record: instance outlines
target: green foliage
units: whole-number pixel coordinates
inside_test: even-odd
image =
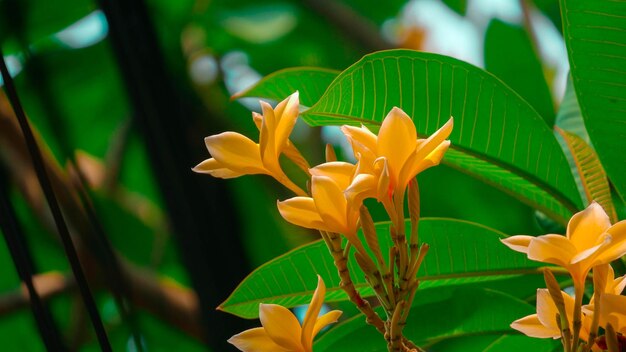
[[[518,197],[524,202],[543,211],[562,223],[576,210],[583,206],[565,157],[554,136],[533,108],[499,80],[486,72],[468,64],[449,57],[406,50],[391,50],[368,55],[344,71],[336,78],[316,104],[302,114],[303,118],[312,125],[353,124],[364,124],[376,127],[393,106],[399,106],[413,118],[418,132],[423,135],[433,133],[452,115],[455,119],[455,127],[450,137],[452,149],[446,155],[444,163]],[[258,95],[275,97],[273,86],[262,81],[253,89]],[[308,81],[303,83],[309,84],[318,92],[320,83]]]
[[[421,219],[419,233],[421,241],[431,246],[418,274],[421,279],[420,289],[496,280],[508,278],[512,275],[537,274],[538,263],[527,260],[524,255],[511,251],[499,241],[505,235],[478,224],[449,219]],[[339,286],[339,278],[325,243],[319,240],[291,251],[284,255],[270,261],[257,269],[244,280],[225,302],[220,305],[221,310],[243,317],[252,318],[258,316],[258,303],[272,303],[290,307],[306,304],[310,301],[316,282],[315,278],[317,274],[321,275],[327,286],[326,302],[342,301],[348,299],[345,293]],[[384,255],[388,254],[390,244],[388,223],[377,223],[376,229],[381,245],[381,250]],[[355,274],[353,281],[363,296],[374,295],[361,274]],[[352,273],[357,273],[357,263],[351,255],[348,266]]]
[[[280,100],[298,90],[305,120],[313,126],[363,123],[375,131],[391,108],[397,105],[410,115],[421,137],[434,133],[450,116],[455,116],[451,147],[443,161],[445,165],[419,175],[423,215],[445,218],[424,218],[420,224],[420,240],[432,246],[418,275],[422,280],[405,329],[407,337],[433,351],[556,351],[561,346],[553,339],[532,339],[510,330],[509,323],[533,312],[536,288],[544,286],[537,264],[499,243],[504,234],[533,234],[563,231],[568,218],[592,199],[599,200],[614,222],[626,216],[626,159],[623,146],[626,124],[626,4],[615,0],[538,0],[530,1],[560,29],[562,19],[572,76],[556,117],[550,92],[530,29],[493,18],[484,32],[485,71],[447,56],[403,50],[376,52],[362,58],[367,44],[354,36],[358,24],[379,26],[399,14],[406,1],[373,3],[365,0],[347,0],[336,3],[350,15],[349,27],[315,9],[314,1],[263,3],[252,0],[234,1],[153,0],[148,3],[166,64],[177,88],[204,121],[187,128],[211,131],[221,128],[213,118],[235,130],[256,133],[248,111],[232,101],[223,84],[231,77],[227,67],[216,68],[217,79],[204,87],[191,80],[191,66],[198,52],[209,55],[219,64],[233,50],[243,53],[246,69],[268,75],[237,96]],[[73,0],[59,3],[40,0],[0,1],[0,43],[6,54],[16,55],[23,67],[15,79],[19,95],[43,145],[63,164],[77,149],[89,153],[100,165],[99,175],[113,178],[113,188],[96,185],[89,191],[98,216],[118,255],[159,278],[189,285],[185,253],[179,253],[169,222],[143,139],[133,122],[132,96],[125,89],[120,63],[108,40],[75,50],[60,42],[54,35],[98,9],[95,1]],[[227,185],[238,215],[249,262],[256,266],[279,255],[250,274],[220,307],[223,311],[247,318],[257,317],[259,302],[296,306],[309,303],[318,272],[328,285],[327,302],[344,310],[344,320],[317,339],[316,351],[386,351],[384,339],[351,308],[325,244],[319,240],[288,251],[311,236],[286,224],[276,211],[274,189],[251,177]],[[67,260],[39,203],[27,197],[32,192],[10,185],[11,201],[16,208],[38,273],[69,272]],[[148,351],[205,350],[205,344],[177,330],[175,325],[140,310],[138,317],[141,334]],[[26,309],[0,316],[0,350],[44,351],[31,311]],[[63,334],[79,342],[81,351],[99,350],[91,335],[74,331],[82,312],[69,289],[50,301],[51,310]],[[130,329],[100,281],[93,286],[114,350],[132,349]],[[0,245],[0,296],[14,293],[21,286],[3,241]],[[352,255],[348,263],[357,288],[366,298],[373,295]],[[321,147],[317,132],[293,140],[306,154]],[[2,145],[0,169],[9,171],[24,164]],[[386,260],[389,247],[388,223],[376,223]],[[464,17],[468,8],[467,0],[442,0],[451,9]],[[375,220],[383,219],[382,206],[369,199]],[[206,228],[206,239],[232,235]],[[226,297],[228,287],[216,287],[216,297]],[[206,152],[198,139],[199,154]],[[208,255],[229,255],[216,250]]]
[[[53,34],[69,26],[96,9],[95,3],[85,0],[73,0],[65,2],[62,7],[57,3],[41,0],[19,2],[7,1],[3,3],[2,11],[14,13],[20,12],[24,14],[21,19],[16,15],[12,24],[21,23],[23,27],[26,31],[22,33],[12,33],[12,34],[21,36],[29,42],[35,42],[43,40],[48,36]],[[16,29],[12,25],[7,30]]]
[[[562,139],[571,156],[571,162],[575,172],[579,175],[580,184],[588,203],[595,201],[602,205],[611,220],[611,223],[616,223],[617,217],[613,203],[611,199],[611,192],[606,175],[595,151],[580,137],[576,135],[562,130],[557,127],[555,131]]]
[[[458,343],[459,339],[479,335],[492,339],[491,344],[498,344],[497,352],[508,346],[507,351],[528,351],[530,341],[534,351],[551,351],[555,345],[551,339],[535,340],[524,338],[508,342],[498,339],[516,332],[509,327],[511,321],[534,312],[534,306],[513,297],[496,291],[473,287],[462,287],[454,289],[446,288],[418,291],[413,308],[407,320],[405,336],[426,349],[433,345],[431,350],[442,351],[458,351],[458,344],[453,343],[443,344],[451,340]],[[333,328],[316,342],[315,347],[320,351],[353,350],[373,352],[386,351],[386,343],[374,328],[365,323],[363,316],[358,315]],[[489,351],[486,347],[476,351]],[[527,343],[515,345],[521,341]],[[469,349],[473,345],[467,344]]]
[[[565,93],[557,114],[555,121],[555,126],[560,128],[565,131],[575,134],[588,143],[590,142],[588,134],[583,120],[582,115],[572,80],[571,75],[568,75]]]
[[[468,352],[485,352],[508,351],[517,351],[522,352],[526,351],[547,352],[556,352],[562,347],[557,340],[545,339],[537,339],[522,335],[511,335],[505,334],[497,335],[480,335],[447,339],[432,346],[432,350],[437,351],[455,351],[462,350]]]
[[[567,171],[567,162],[551,132],[533,109],[493,76],[466,63],[448,57],[411,51],[397,50],[368,55],[345,71],[333,82],[324,95],[312,108],[302,113],[305,120],[315,125],[363,123],[373,125],[379,124],[393,106],[398,106],[413,118],[418,132],[425,135],[433,133],[451,116],[456,117],[457,122],[450,138],[452,147],[471,156],[477,156],[501,167],[516,172],[527,178],[538,179],[537,186],[553,194],[570,209],[580,208],[581,204],[572,177]]]
[[[591,1],[575,0],[561,0],[561,10],[564,26],[564,35],[568,50],[572,78],[587,130],[600,159],[608,175],[621,197],[626,196],[626,160],[623,151],[623,137],[626,133],[626,96],[624,63],[626,59],[626,38],[624,34],[626,5],[622,2],[606,0]]]
[[[300,103],[305,106],[311,106],[317,102],[330,84],[338,75],[339,71],[310,67],[312,68],[290,68],[278,71],[266,76],[258,82],[249,88],[233,96],[233,98],[252,97],[261,97],[279,101],[290,95],[295,91],[299,91],[299,95]]]
[[[467,8],[467,0],[443,0],[444,3],[450,8],[456,12],[460,15],[465,15]]]
[[[549,126],[553,126],[555,114],[550,91],[545,79],[541,62],[537,56],[533,42],[524,28],[495,19],[490,22],[486,32],[485,45],[485,65],[487,70],[502,80],[528,102],[543,118]]]

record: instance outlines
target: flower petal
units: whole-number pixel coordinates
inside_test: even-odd
[[[212,157],[203,161],[194,167],[192,171],[199,173],[208,174],[214,177],[223,178],[225,179],[238,177],[244,175],[243,173],[237,172],[227,168]]]
[[[350,163],[344,162],[334,161],[336,162],[327,162],[319,165],[309,170],[312,176],[325,176],[329,177],[334,180],[340,188],[347,188],[350,184],[355,172],[356,166]]]
[[[362,203],[364,199],[372,197],[377,197],[377,193],[378,181],[375,176],[368,174],[358,174],[354,179],[347,189],[345,191],[345,195],[348,202],[354,205]]]
[[[576,248],[574,246],[565,236],[551,234],[535,237],[530,243],[528,249],[528,258],[532,260],[559,265],[564,267],[568,267],[572,258],[577,254]]]
[[[320,330],[324,328],[324,327],[337,321],[342,314],[343,312],[339,310],[333,310],[319,317],[315,323],[312,336],[313,336],[313,338],[318,334]]]
[[[626,296],[607,294],[601,295],[600,315],[599,319],[601,327],[606,327],[606,323],[610,323],[616,331],[623,332],[626,330]]]
[[[277,344],[282,347],[291,351],[304,351],[300,342],[302,330],[297,318],[286,308],[282,306],[274,304],[260,304],[259,309],[259,317],[267,335]]]
[[[599,252],[600,252],[602,247],[606,247],[606,243],[600,243],[600,244],[577,253],[571,260],[570,264],[575,264],[585,260],[593,256]],[[595,266],[593,265],[586,265],[590,267]]]
[[[621,295],[623,291],[626,286],[626,275],[625,275],[615,279],[610,287],[610,291],[606,292],[609,293],[615,294],[617,295]]]
[[[430,136],[424,140],[420,140],[421,143],[419,144],[417,149],[420,159],[425,158],[432,153],[448,138],[452,131],[453,127],[453,118],[451,117],[447,122],[434,133]]]
[[[263,115],[259,138],[259,146],[260,150],[259,153],[264,165],[271,168],[274,170],[278,163],[278,151],[275,142],[276,117],[272,108],[267,102],[261,101],[260,104],[262,109]]]
[[[276,148],[278,152],[283,150],[294,127],[299,113],[299,92],[297,91],[291,95],[276,106],[274,110],[277,120],[276,129],[274,135]]]
[[[624,314],[616,313],[610,313],[607,318],[607,324],[611,324],[614,328],[616,332],[622,334],[623,336],[626,332],[626,317]]]
[[[415,152],[411,155],[402,169],[399,182],[401,182],[400,187],[404,184],[408,184],[409,181],[418,174],[426,169],[439,164],[445,153],[448,149],[450,145],[450,141],[444,140],[449,137],[453,127],[453,118],[450,118],[441,128],[429,137],[427,139],[419,140]]]
[[[537,289],[537,301],[536,306],[537,314],[537,318],[543,326],[550,330],[556,330],[558,335],[560,335],[559,330],[556,319],[557,314],[559,313],[557,308],[548,290],[546,289]]]
[[[327,227],[318,212],[313,199],[308,197],[294,197],[281,202],[277,202],[278,209],[282,217],[289,222],[298,226],[313,229],[317,229],[325,231],[333,231]]]
[[[379,202],[381,202],[390,199],[391,195],[391,191],[390,186],[391,183],[388,166],[386,158],[382,157],[375,160],[375,174],[378,178],[377,193],[377,198]]]
[[[506,238],[500,240],[503,244],[516,251],[523,253],[528,253],[528,248],[531,241],[536,237],[532,236],[522,235],[516,235],[518,236],[513,236]]]
[[[309,306],[307,310],[303,321],[302,330],[301,343],[306,351],[312,351],[312,343],[314,336],[313,331],[324,300],[326,289],[324,282],[318,274],[318,283]]]
[[[608,236],[608,244],[601,249],[593,261],[594,265],[609,263],[614,260],[623,256],[626,254],[626,221],[620,221],[606,230],[605,236]]]
[[[609,217],[601,206],[597,202],[592,202],[586,209],[575,214],[568,223],[567,232],[567,237],[572,242],[579,252],[596,245],[599,243],[598,239],[611,225]]]
[[[347,235],[353,232],[347,221],[347,201],[342,190],[333,179],[325,176],[312,176],[311,191],[315,205],[322,219],[327,227],[331,228],[333,232],[343,233]]]
[[[220,134],[206,137],[205,142],[211,156],[226,168],[242,174],[254,174],[267,173],[260,158],[259,145],[242,135],[234,132],[225,132]]]
[[[366,154],[372,154],[376,155],[377,151],[377,136],[373,133],[366,127],[362,126],[359,128],[345,125],[340,128],[344,134],[351,143],[354,151],[355,157],[357,157],[357,153]]]
[[[228,341],[240,350],[246,352],[289,352],[290,350],[277,345],[267,334],[264,328],[260,327],[247,330],[231,337]]]
[[[252,112],[253,121],[255,125],[259,131],[260,132],[262,128],[263,118],[264,117],[260,114],[256,112]]]
[[[439,165],[445,154],[449,148],[451,143],[448,139],[440,144],[430,153],[429,153],[419,165],[415,171],[417,175],[424,170],[433,166]]]
[[[555,338],[560,336],[560,331],[545,327],[538,319],[537,314],[533,314],[517,320],[510,324],[512,328],[521,332],[528,336],[538,338]]]
[[[377,155],[386,157],[391,177],[395,186],[399,175],[407,159],[415,152],[417,145],[417,136],[415,126],[410,117],[399,108],[394,107],[384,119],[378,135],[377,148]]]
[[[537,315],[540,322],[549,329],[556,330],[558,335],[560,335],[560,330],[557,323],[556,318],[558,310],[548,290],[549,289],[537,289]],[[565,292],[561,290],[561,296],[562,294],[565,309],[570,327],[571,329],[573,325],[573,315],[575,303],[574,297],[571,296]]]

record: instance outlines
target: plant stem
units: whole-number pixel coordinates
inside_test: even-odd
[[[575,285],[575,301],[573,323],[573,334],[572,349],[576,351],[579,341],[580,332],[582,324],[581,314],[582,300],[584,293],[584,281],[579,285]]]
[[[365,315],[367,323],[375,327],[381,334],[385,334],[385,328],[384,323],[380,317],[375,313],[368,301],[364,300],[357,291],[352,281],[347,264],[347,256],[345,256],[342,248],[341,247],[341,240],[339,235],[335,233],[331,233],[320,231],[321,235],[333,257],[334,263],[338,271],[341,281],[340,286],[346,293],[353,304]]]

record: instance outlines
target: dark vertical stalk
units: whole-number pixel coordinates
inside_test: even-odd
[[[231,349],[225,340],[248,325],[243,321],[216,311],[217,306],[246,274],[249,269],[241,243],[237,224],[229,197],[224,188],[218,187],[219,181],[193,174],[189,169],[208,156],[202,142],[207,129],[199,126],[198,114],[176,89],[167,69],[144,1],[100,0],[99,3],[109,22],[109,37],[122,73],[132,106],[135,125],[143,134],[156,179],[162,193],[183,261],[200,300],[207,343],[211,349],[221,351]]]
[[[45,346],[48,351],[61,351],[65,349],[64,343],[52,314],[43,303],[36,290],[32,278],[35,272],[33,260],[30,254],[26,239],[19,224],[15,211],[10,201],[7,189],[8,184],[4,170],[0,169],[0,229],[3,234],[19,277],[26,287],[30,298],[30,304],[38,330]]]
[[[8,72],[2,49],[0,47],[0,69],[4,83],[6,92],[14,111],[27,144],[38,179],[48,203],[64,248],[80,291],[83,300],[90,317],[99,342],[100,346],[103,351],[111,351],[111,347],[105,330],[94,300],[88,285],[75,248],[72,242],[68,228],[66,224],[43,162],[43,158],[23,109],[11,77]]]
[[[127,276],[124,274],[117,256],[96,213],[94,206],[85,187],[86,183],[84,176],[74,162],[73,166],[76,172],[74,183],[76,187],[87,217],[94,231],[92,238],[94,247],[98,247],[92,251],[100,257],[98,260],[105,275],[105,280],[110,288],[115,300],[116,304],[119,308],[123,320],[129,324],[136,350],[140,352],[144,350],[134,307],[126,299],[130,297],[130,287]]]

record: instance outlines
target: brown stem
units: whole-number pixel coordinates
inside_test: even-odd
[[[389,333],[388,350],[394,352],[402,350],[402,333],[403,325],[401,324],[401,320],[406,302],[405,300],[399,301],[394,310],[389,325]]]
[[[332,256],[341,280],[340,286],[346,293],[350,301],[365,315],[367,323],[375,327],[381,334],[385,334],[385,328],[384,323],[380,317],[375,313],[368,301],[364,300],[357,291],[352,281],[347,264],[347,259],[341,247],[341,240],[339,235],[335,233],[329,233],[320,231],[322,237],[325,241]]]
[[[581,310],[582,304],[582,300],[584,293],[584,280],[582,285],[575,285],[575,300],[573,322],[573,328],[572,351],[578,351],[578,347],[581,327],[582,327],[582,314]]]

